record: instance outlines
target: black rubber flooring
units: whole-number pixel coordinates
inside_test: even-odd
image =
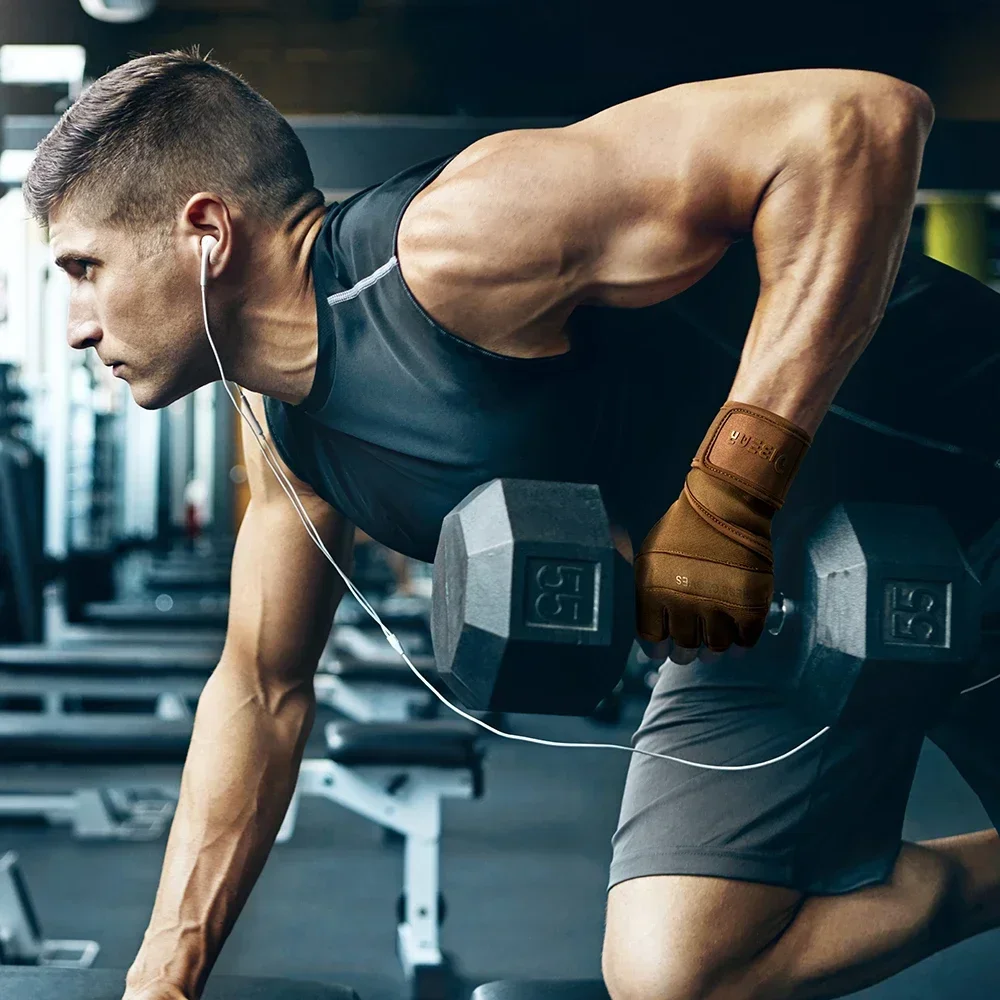
[[[628,755],[596,750],[561,750],[492,741],[488,750],[486,796],[477,802],[445,802],[441,882],[450,909],[442,937],[468,987],[496,978],[582,978],[599,976],[605,890],[610,851]],[[401,886],[401,850],[385,846],[373,825],[330,803],[306,799],[293,842],[277,847],[216,969],[221,972],[342,982],[355,988],[363,1000],[396,1000],[407,995],[394,950],[395,902]],[[62,828],[0,825],[0,849],[17,849],[47,936],[97,939],[101,944],[100,967],[126,968],[141,940],[154,894],[164,844],[77,843]],[[994,1000],[1000,980],[999,934],[989,933],[935,957],[860,996],[883,1000]],[[980,805],[937,748],[927,745],[920,764],[905,829],[907,839],[924,839],[988,826]],[[146,767],[141,770],[0,769],[0,788],[69,787],[106,781],[147,783],[173,773]],[[516,731],[558,739],[627,742],[642,710],[638,704],[629,707],[620,727],[600,727],[578,720],[515,718]]]

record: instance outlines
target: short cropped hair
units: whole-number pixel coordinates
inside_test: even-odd
[[[236,207],[266,225],[283,223],[296,208],[310,209],[323,204],[303,145],[282,115],[238,75],[199,53],[198,47],[138,57],[108,72],[85,89],[39,146],[22,189],[28,211],[45,228],[53,212],[69,201],[82,210],[90,224],[166,234],[188,198],[199,191],[212,191],[231,200]]]

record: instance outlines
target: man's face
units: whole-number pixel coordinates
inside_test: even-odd
[[[162,407],[199,387],[211,378],[205,361],[208,350],[202,325],[197,259],[170,237],[89,226],[68,207],[50,219],[51,244],[57,263],[68,275],[71,288],[67,340],[74,349],[94,348],[101,361],[128,383],[137,404],[150,409]]]

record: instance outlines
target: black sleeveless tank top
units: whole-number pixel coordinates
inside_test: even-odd
[[[432,560],[443,517],[476,486],[497,476],[597,483],[617,518],[639,540],[680,491],[682,476],[672,478],[673,498],[665,493],[651,502],[628,502],[620,480],[639,473],[623,452],[623,438],[634,423],[631,412],[634,393],[652,390],[631,384],[628,366],[635,358],[580,310],[573,316],[568,353],[548,358],[513,358],[486,351],[444,330],[422,309],[403,281],[395,254],[398,225],[409,202],[449,161],[443,160],[414,167],[331,208],[314,245],[312,263],[318,310],[318,362],[314,383],[305,401],[295,406],[266,398],[268,425],[280,454],[297,476],[374,539],[413,558]],[[661,451],[666,438],[654,432],[648,446]],[[649,486],[636,482],[633,492],[648,494]],[[660,330],[655,340],[670,341],[667,331]],[[665,402],[664,386],[653,390]]]
[[[295,474],[372,538],[411,557],[432,561],[443,517],[476,486],[497,476],[596,483],[613,518],[629,532],[635,547],[679,494],[691,457],[729,390],[760,287],[751,243],[735,244],[707,278],[669,302],[638,310],[583,306],[571,316],[568,353],[548,358],[513,358],[486,351],[443,329],[424,311],[404,283],[395,253],[399,223],[412,198],[438,175],[450,158],[417,165],[330,208],[311,252],[318,316],[318,361],[313,387],[299,406],[265,399],[268,425],[280,454]],[[906,358],[914,359],[915,326],[936,283],[926,268],[954,271],[918,255],[902,268],[886,319],[897,316],[897,334],[878,334],[836,400],[897,425],[907,392],[920,394],[919,358],[901,367],[900,342],[908,344]],[[941,327],[926,334],[940,345]]]

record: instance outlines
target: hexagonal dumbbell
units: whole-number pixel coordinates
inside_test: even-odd
[[[466,707],[479,710],[575,715],[588,715],[615,687],[623,674],[635,632],[634,593],[631,567],[615,547],[609,519],[596,485],[522,480],[493,480],[475,490],[444,519],[434,565],[432,634],[437,672]]]

